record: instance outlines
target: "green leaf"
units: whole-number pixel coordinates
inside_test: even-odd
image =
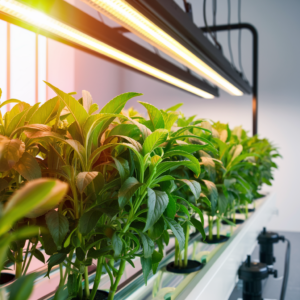
[[[69,140],[65,140],[66,143],[70,145],[77,154],[79,158],[82,165],[82,168],[85,168],[87,164],[86,157],[86,151],[85,149],[79,141],[75,140],[67,139]]]
[[[151,258],[152,254],[154,250],[154,243],[150,238],[149,236],[141,232],[139,232],[140,237],[142,242],[144,255],[144,258]]]
[[[152,183],[152,185],[155,185],[161,182],[169,181],[174,180],[175,180],[175,178],[169,175],[166,175],[159,177],[155,179]]]
[[[5,172],[11,169],[19,160],[22,156],[25,150],[25,145],[21,140],[17,139],[13,139],[11,140],[5,137],[2,138],[0,135],[1,141],[0,139],[1,143],[0,160],[0,172]]]
[[[11,136],[12,132],[16,129],[23,126],[25,122],[27,111],[28,113],[29,108],[28,106],[28,108],[22,111],[13,117],[6,129],[5,132],[6,136],[8,136],[11,138],[14,136]]]
[[[108,136],[112,136],[116,135],[127,136],[133,138],[138,138],[140,135],[140,131],[136,124],[120,124],[116,126],[110,131],[110,132]]]
[[[200,166],[198,159],[193,156],[193,155],[183,151],[174,149],[176,150],[172,150],[168,151],[164,154],[164,158],[169,157],[178,156],[182,156],[187,158],[192,162],[194,163],[194,169],[198,171],[195,172],[195,174],[197,177],[199,176],[201,171]]]
[[[199,199],[201,191],[201,187],[200,183],[194,180],[182,179],[177,179],[177,181],[180,181],[187,185],[193,194],[194,195],[196,202]]]
[[[218,206],[219,212],[220,214],[224,214],[226,211],[228,203],[227,199],[223,193],[220,193],[218,199]]]
[[[44,214],[58,205],[68,190],[68,184],[54,179],[41,178],[39,179],[33,180],[27,183],[21,188],[15,192],[7,202],[2,211],[2,216],[0,220],[0,236],[9,230],[15,222],[25,216],[29,218],[35,218]]]
[[[185,144],[187,145],[177,145],[174,150],[181,151],[189,153],[193,153],[204,149],[207,148],[207,145],[190,144]]]
[[[158,109],[154,106],[148,103],[137,101],[141,104],[147,109],[151,122],[153,126],[154,130],[162,128],[163,130],[165,127],[164,120],[162,115],[159,109]]]
[[[77,126],[77,129],[83,141],[83,133],[82,129],[85,122],[89,115],[83,107],[75,98],[70,95],[65,93],[47,82],[45,82],[58,96],[60,100],[64,103],[70,112],[74,119]]]
[[[150,227],[148,232],[149,236],[152,240],[156,240],[161,237],[164,231],[164,221],[162,217],[151,227]]]
[[[121,238],[120,238],[116,232],[115,231],[112,237],[112,245],[114,252],[114,257],[117,257],[121,255],[122,250],[123,246]]]
[[[91,95],[88,91],[84,90],[82,92],[82,100],[83,106],[86,111],[87,112],[89,113],[91,105],[93,104],[93,100]]]
[[[130,175],[130,171],[128,161],[121,157],[115,158],[116,157],[112,157],[112,158],[114,161],[117,169],[119,173],[121,180],[122,185]]]
[[[45,259],[43,253],[37,249],[34,249],[32,252],[33,256],[43,263],[45,264]]]
[[[153,254],[152,255],[152,268],[153,274],[155,274],[157,270],[159,264],[163,257],[163,254],[154,250]]]
[[[174,219],[176,212],[176,202],[174,198],[173,198],[171,194],[168,193],[168,195],[169,201],[164,213],[164,215],[168,217],[169,218]]]
[[[90,115],[91,115],[96,112],[99,108],[98,104],[94,103],[90,106],[88,113]]]
[[[216,174],[215,163],[213,159],[209,157],[202,156],[201,159],[201,165],[204,165],[204,167],[208,174],[209,178],[211,181],[215,181]]]
[[[185,236],[183,230],[183,229],[179,223],[178,223],[174,220],[167,217],[164,217],[165,222],[166,221],[167,226],[171,231],[172,229],[173,234],[174,234],[178,241],[180,250],[183,250],[185,242]]]
[[[143,154],[145,155],[152,152],[152,151],[158,147],[167,140],[168,134],[168,130],[164,129],[157,129],[159,130],[155,130],[152,134],[148,136],[144,142],[143,147]]]
[[[24,152],[24,153],[20,159],[14,166],[13,168],[28,181],[42,177],[41,170],[39,165],[35,158],[33,156],[26,152]]]
[[[143,274],[145,285],[147,285],[147,280],[150,273],[152,269],[152,259],[151,257],[147,258],[141,257],[141,262]]]
[[[188,161],[184,160],[186,161],[169,161],[160,163],[157,167],[156,176],[157,177],[169,170],[173,170],[177,168],[177,167],[184,166],[188,168],[196,174],[199,172],[198,166],[196,166],[194,162]]]
[[[81,247],[77,247],[76,250],[76,256],[79,261],[83,262],[85,259],[86,254],[85,253]]]
[[[27,103],[23,102],[19,102],[19,103],[15,105],[12,109],[5,114],[5,129],[7,130],[10,124],[17,115],[25,111],[30,108],[30,105]]]
[[[162,260],[163,256],[164,255],[158,252],[159,251],[154,250],[152,256],[152,264],[158,263]]]
[[[203,223],[202,223],[198,220],[192,217],[190,220],[193,225],[201,234],[203,238],[204,241],[206,237],[206,236],[203,225]]]
[[[78,189],[80,194],[82,194],[87,186],[97,177],[98,173],[99,172],[81,172],[77,175],[76,180],[76,185]]]
[[[78,275],[76,274],[70,274],[68,275],[67,284],[68,294],[71,296],[75,296],[78,290]],[[64,299],[62,294],[61,298],[53,299],[55,300],[59,300]]]
[[[122,208],[124,208],[127,203],[138,189],[138,188],[142,186],[142,184],[138,182],[136,178],[132,177],[129,177],[122,185],[120,189],[118,194],[118,198],[119,206]]]
[[[47,262],[48,268],[47,274],[44,276],[46,277],[48,276],[50,280],[50,272],[53,266],[58,265],[63,262],[64,262],[65,258],[66,260],[67,254],[63,253],[57,253],[51,256],[50,257]]]
[[[190,203],[191,208],[195,211],[194,212],[198,213],[199,216],[201,220],[202,224],[204,224],[204,219],[202,211],[197,207],[191,204]]]
[[[60,250],[65,237],[69,229],[69,224],[68,219],[57,211],[53,210],[48,213],[45,216],[46,223],[49,230],[56,245],[58,250]]]
[[[181,204],[177,204],[178,208],[179,206],[179,211],[184,213],[187,217],[189,219],[190,219],[190,215],[189,211],[185,206]]]
[[[25,120],[26,124],[30,124],[30,121],[33,116],[35,116],[36,113],[39,107],[40,103],[37,103],[30,108],[28,110],[26,114],[26,116]]]
[[[116,97],[109,102],[101,109],[100,113],[106,113],[119,114],[122,110],[127,102],[129,100],[135,97],[142,95],[143,94],[137,93],[129,92],[120,95]],[[96,149],[98,146],[98,140],[100,136],[106,129],[112,121],[115,118],[112,118],[105,121],[104,121],[97,125],[92,135],[92,150]]]
[[[168,200],[168,195],[164,192],[147,188],[148,196],[148,200],[147,202],[148,206],[147,219],[145,227],[143,231],[145,232],[146,231],[157,222],[165,210],[168,205],[169,199]]]
[[[218,195],[218,191],[215,184],[213,182],[206,180],[202,180],[205,184],[207,189],[208,189],[209,196],[211,203],[211,207],[213,215],[214,214],[217,207]]]
[[[87,258],[98,259],[100,257],[105,255],[109,253],[112,249],[111,247],[102,247],[98,250],[94,250],[96,249],[92,248],[88,251]]]
[[[183,103],[179,103],[175,105],[167,109],[166,108],[166,112],[171,111],[175,111],[183,105]]]
[[[165,128],[165,130],[166,128],[169,132],[176,121],[177,121],[178,117],[178,113],[176,112],[170,112],[168,113],[161,111],[163,118],[164,118]]]
[[[9,300],[24,300],[29,299],[30,296],[32,292],[34,283],[35,280],[37,275],[35,273],[24,276],[23,276],[18,279],[9,286]]]
[[[152,132],[152,131],[144,125],[140,123],[133,119],[129,118],[128,119],[129,121],[134,124],[138,127],[142,135],[144,141]]]
[[[103,214],[103,210],[102,210],[101,206],[96,206],[83,214],[80,218],[79,221],[79,232],[85,235],[89,234],[95,227],[100,218]]]
[[[169,241],[170,237],[169,234],[167,230],[164,230],[163,233],[163,239],[166,245],[170,244],[169,243]]]
[[[9,99],[1,103],[0,104],[0,108],[5,106],[6,105],[10,103],[19,103],[23,102],[17,99]],[[1,95],[0,97],[1,99]]]
[[[65,105],[62,101],[61,102],[57,96],[47,101],[37,109],[30,119],[29,124],[47,124],[56,117],[57,113],[58,113],[62,110]]]

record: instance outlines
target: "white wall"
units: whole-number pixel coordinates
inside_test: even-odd
[[[279,146],[284,159],[278,160],[279,170],[275,175],[275,181],[272,190],[277,192],[279,216],[273,218],[269,228],[283,230],[300,231],[300,222],[296,215],[300,209],[300,201],[297,191],[298,177],[296,172],[300,169],[300,162],[295,154],[300,145],[298,138],[300,105],[298,98],[299,77],[298,72],[300,65],[298,57],[299,41],[297,37],[300,26],[300,20],[298,16],[300,9],[300,1],[296,0],[257,0],[247,1],[243,0],[242,5],[242,21],[252,23],[259,31],[259,109],[258,130],[261,137],[267,137]],[[202,117],[228,122],[233,126],[242,125],[250,131],[252,126],[251,101],[251,96],[233,97],[221,91],[220,98],[209,100],[202,99],[147,77],[119,67],[77,50],[69,50],[71,56],[67,58],[69,65],[74,60],[74,69],[60,68],[65,75],[53,73],[49,79],[53,84],[63,89],[67,84],[66,91],[70,91],[74,75],[74,88],[80,95],[82,89],[89,90],[97,103],[101,106],[118,94],[124,92],[133,91],[145,93],[139,100],[152,103],[160,108],[165,108],[179,102],[184,102],[182,110],[185,114],[190,115],[196,114]],[[246,76],[251,82],[252,74],[252,36],[246,30],[242,36],[242,52],[244,69]],[[198,26],[203,26],[202,7],[202,1],[190,0],[193,6],[195,22]],[[227,23],[227,1],[218,1],[217,19],[219,24]],[[224,53],[228,58],[227,33],[219,33],[218,37],[223,46]],[[232,44],[235,62],[237,65],[237,32],[232,34]],[[233,0],[232,5],[232,22],[237,22],[237,0]],[[86,7],[78,0],[71,0],[96,18],[95,12]],[[50,65],[58,58],[63,64],[62,54],[53,53],[50,59]],[[143,107],[136,103],[137,98],[129,102],[128,106],[134,106],[144,112]],[[208,23],[211,23],[211,1],[208,1],[207,12]],[[175,0],[181,5],[182,0]]]

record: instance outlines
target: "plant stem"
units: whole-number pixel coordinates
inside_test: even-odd
[[[108,300],[113,300],[114,298],[115,293],[117,289],[119,283],[123,274],[125,269],[126,261],[123,259],[121,259],[121,261],[117,277],[116,276],[115,283],[114,282],[113,286],[111,286],[108,298]]]
[[[179,266],[180,252],[179,243],[176,237],[175,239],[175,259],[174,266]]]
[[[18,252],[16,252],[16,260],[17,258],[16,267],[16,275],[15,273],[16,278],[17,278],[21,277],[22,273],[22,268],[23,252],[23,248],[20,248]]]
[[[32,259],[33,255],[34,254],[31,254],[29,260],[25,269],[23,273],[23,275],[26,275],[28,269]]]
[[[86,298],[89,299],[90,297],[89,283],[88,274],[88,267],[85,267],[84,272],[85,286],[85,290]]]
[[[212,240],[213,238],[213,231],[212,233],[213,229],[213,221],[212,216],[208,216],[209,220],[209,240]]]
[[[99,285],[101,280],[102,271],[103,259],[102,257],[99,257],[97,261],[97,265],[95,278],[93,288],[90,297],[91,300],[93,300],[95,296]]]
[[[64,278],[63,271],[63,267],[62,262],[60,265],[59,263],[60,275],[60,280],[59,287],[62,287],[64,284]]]
[[[183,266],[186,267],[187,267],[188,263],[188,249],[189,233],[189,229],[190,229],[188,224],[186,224],[186,230],[185,243],[184,258],[184,262]]]
[[[246,203],[245,210],[245,214],[247,220],[248,218],[248,203]]]
[[[70,271],[71,263],[69,262],[68,261],[67,266],[64,277],[63,282],[63,284],[65,284],[67,277],[70,272],[69,269]],[[72,261],[72,260],[74,249],[72,249],[69,254],[69,260]]]
[[[179,264],[178,265],[180,269],[182,266],[182,255],[180,250],[179,249],[179,253],[178,257],[179,255],[178,260]]]
[[[25,267],[29,251],[30,243],[29,239],[28,242],[26,250],[25,258],[23,263],[22,264],[22,272],[23,272]]]
[[[79,277],[79,290],[78,295],[80,300],[83,298],[82,283],[82,274],[80,274]]]
[[[236,209],[235,208],[235,204],[233,200],[233,223],[237,222],[236,221],[236,217],[235,213]]]
[[[217,223],[217,239],[221,238],[220,237],[220,217],[217,217],[217,221],[216,219]]]

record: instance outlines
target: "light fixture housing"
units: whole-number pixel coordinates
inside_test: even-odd
[[[193,40],[188,37],[192,34],[186,35],[187,29],[193,29],[193,34],[202,36],[202,40],[206,39],[206,47],[210,43],[203,35],[201,30],[197,28],[189,16],[180,9],[174,1],[170,0],[158,1],[160,0],[81,0],[95,9],[109,17],[140,37],[198,74],[232,95],[239,96],[252,91],[249,84],[243,80],[239,74],[231,67],[229,63],[219,50],[216,59],[209,59]],[[215,48],[213,52],[216,53],[216,49],[212,44],[210,49]],[[216,63],[217,60],[222,62],[222,65]]]
[[[114,61],[177,87],[201,97],[209,99],[213,98],[218,95],[218,89],[214,87],[185,71],[168,62],[160,57],[131,41],[115,30],[100,22],[71,5],[66,2],[59,0],[40,1],[34,0],[0,0],[0,18],[23,27],[71,45],[75,47],[98,56],[107,58]]]

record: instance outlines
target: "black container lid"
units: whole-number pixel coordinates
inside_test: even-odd
[[[259,234],[258,238],[258,242],[259,244],[270,243],[277,243],[280,239],[280,235],[279,237],[278,233],[267,231],[266,232],[266,228],[263,228],[263,231]]]
[[[257,262],[251,262],[251,258],[252,257],[248,256],[246,261],[243,263],[238,272],[239,278],[245,281],[260,281],[267,278],[269,274],[269,270],[267,265],[263,263]]]

